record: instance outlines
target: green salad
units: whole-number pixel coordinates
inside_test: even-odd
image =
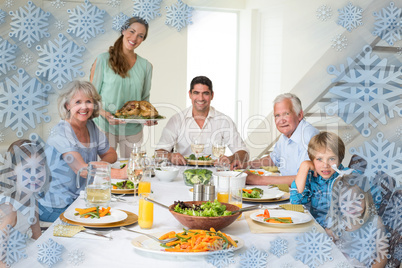
[[[208,161],[212,160],[211,156],[209,154],[208,156],[204,156],[198,157],[198,160],[201,161]],[[190,154],[192,155],[189,155],[188,160],[197,160],[195,155],[194,154]]]
[[[212,171],[207,169],[188,169],[184,171],[183,175],[185,180],[185,184],[190,186],[196,184],[207,184],[210,180],[212,176]]]
[[[126,181],[121,181],[116,183],[112,183],[112,186],[114,186],[117,188],[112,187],[115,189],[134,189],[134,184],[133,182],[129,180],[124,180]]]
[[[226,210],[226,206],[215,200],[214,202],[207,201],[207,202],[200,205],[188,204],[179,201],[174,203],[175,205],[174,210],[175,212],[187,215],[194,216],[211,217],[228,216],[233,215],[231,211]]]
[[[249,189],[243,189],[242,192],[242,197],[247,198],[261,198],[263,194],[263,190],[259,188],[253,187],[255,188]]]

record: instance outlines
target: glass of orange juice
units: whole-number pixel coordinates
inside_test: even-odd
[[[152,227],[153,223],[153,203],[149,202],[144,199],[145,197],[152,198],[151,194],[149,193],[144,193],[140,194],[139,204],[138,223],[141,229],[149,229]]]
[[[230,177],[224,176],[219,176],[217,182],[218,182],[217,189],[217,200],[221,203],[229,203],[230,182]]]
[[[144,169],[142,180],[139,182],[138,187],[138,194],[147,193],[151,193],[151,179],[152,173],[150,169],[146,169],[145,171]]]

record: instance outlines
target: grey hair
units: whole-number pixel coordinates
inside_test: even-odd
[[[291,93],[286,93],[278,95],[276,98],[275,98],[273,103],[274,105],[281,102],[286,99],[289,99],[292,103],[292,108],[294,112],[298,115],[302,112],[302,105],[300,99],[295,95]]]
[[[92,119],[98,117],[101,106],[101,97],[94,86],[91,82],[75,80],[68,84],[61,94],[59,95],[58,100],[58,109],[60,117],[64,120],[70,118],[70,112],[66,106],[71,100],[77,92],[81,91],[83,93],[88,97],[93,99],[94,103],[94,107],[92,115],[89,119]]]

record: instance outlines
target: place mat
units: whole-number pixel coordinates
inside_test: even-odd
[[[290,192],[289,189],[289,185],[287,184],[272,184],[273,187],[277,187],[278,189],[284,192],[290,193],[288,192]]]
[[[325,232],[325,230],[313,219],[309,222],[308,223],[300,224],[290,227],[272,227],[266,224],[257,222],[251,219],[250,215],[255,212],[253,211],[249,212],[242,212],[245,216],[246,221],[249,227],[251,233],[299,233],[306,232],[310,231],[313,226],[315,226],[319,232]]]
[[[281,207],[285,209],[285,210],[289,210],[303,213],[305,212],[303,205],[297,204],[282,204],[284,205],[279,205],[279,207]]]
[[[123,210],[120,210],[127,214],[127,218],[125,220],[118,222],[109,223],[101,225],[95,224],[85,224],[69,220],[70,219],[65,218],[64,213],[64,212],[60,215],[60,219],[65,222],[75,225],[78,225],[86,227],[99,228],[109,228],[125,226],[133,224],[137,222],[138,220],[138,216],[135,214],[131,212]]]
[[[290,194],[285,192],[285,193],[281,198],[275,199],[262,200],[257,198],[253,199],[250,198],[246,200],[243,200],[243,202],[249,203],[247,202],[254,203],[272,203],[286,201],[290,199]]]

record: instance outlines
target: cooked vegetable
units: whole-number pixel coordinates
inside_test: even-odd
[[[255,187],[251,189],[247,189],[243,188],[242,191],[242,196],[245,198],[261,198],[263,194],[263,190]]]
[[[210,231],[200,230],[185,230],[182,232],[177,234],[174,232],[170,232],[160,237],[162,239],[177,237],[178,240],[160,245],[165,248],[165,251],[174,252],[203,252],[208,251],[223,250],[228,249],[233,247],[237,247],[237,242],[232,239],[231,237],[226,234],[219,231],[217,232],[211,227]]]
[[[120,169],[124,168],[126,165],[126,163],[125,163],[121,165],[120,164]]]
[[[201,184],[207,184],[210,180],[212,176],[212,171],[207,169],[186,169],[183,174],[185,178],[185,181],[186,185],[192,185],[200,183]]]
[[[260,217],[264,217],[264,219],[263,220],[270,223],[293,223],[291,217],[271,217],[269,212],[268,209],[265,209],[263,214],[259,214],[255,216]]]
[[[87,218],[91,217],[92,218],[98,218],[111,215],[110,211],[110,207],[106,208],[103,208],[102,206],[101,210],[98,205],[97,207],[85,208],[86,209],[76,208],[75,211],[79,212],[74,214],[76,216],[78,216],[79,215],[82,219],[82,217]]]
[[[226,208],[227,207],[216,200],[213,202],[208,201],[200,205],[187,205],[186,203],[182,202],[179,201],[174,203],[175,204],[174,211],[183,214],[193,216],[212,217],[227,216],[232,215],[231,211],[226,210]]]

